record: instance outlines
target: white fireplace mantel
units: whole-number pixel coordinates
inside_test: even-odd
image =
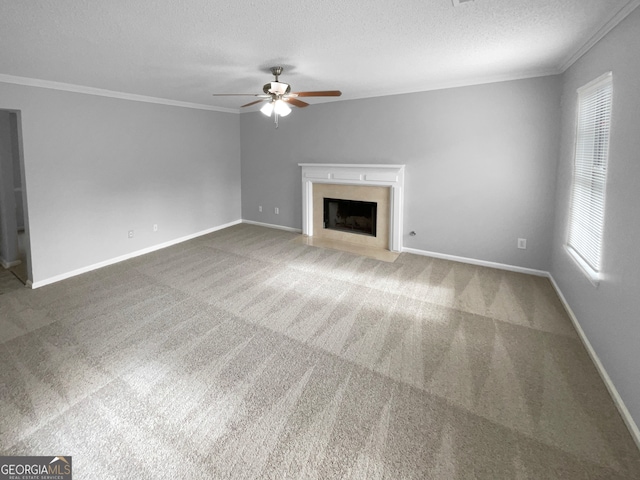
[[[302,234],[313,237],[313,183],[319,183],[389,187],[391,192],[390,198],[389,241],[389,250],[399,253],[402,249],[402,228],[404,184],[404,165],[374,164],[336,164],[298,163],[302,170],[302,212],[303,216],[302,227]]]

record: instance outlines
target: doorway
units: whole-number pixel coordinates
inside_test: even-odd
[[[21,118],[19,111],[0,109],[0,265],[11,273],[25,285],[30,285],[32,279],[30,257],[30,247],[24,169],[24,163],[22,151],[22,141]]]

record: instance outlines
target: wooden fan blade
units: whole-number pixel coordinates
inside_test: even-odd
[[[283,98],[284,101],[289,103],[297,107],[301,108],[309,106],[309,104],[295,98],[285,97],[287,98]]]
[[[341,96],[342,92],[338,90],[332,90],[330,91],[323,91],[301,92],[294,92],[289,95],[299,97],[334,97]]]
[[[237,94],[233,93],[231,94],[212,94],[212,96],[258,96],[263,97],[266,95],[262,94],[247,94],[249,93],[243,94]]]
[[[241,108],[243,107],[247,107],[256,104],[261,103],[265,101],[267,101],[267,99],[261,99],[263,100],[259,100],[251,102],[247,104],[241,106]]]

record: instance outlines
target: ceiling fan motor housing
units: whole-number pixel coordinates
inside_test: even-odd
[[[275,81],[268,83],[263,86],[263,92],[266,94],[274,94],[280,96],[284,95],[290,92],[291,88],[289,84]]]

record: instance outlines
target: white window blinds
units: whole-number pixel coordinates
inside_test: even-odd
[[[575,156],[571,197],[570,219],[568,245],[569,250],[580,264],[592,276],[597,276],[601,268],[601,249],[603,233],[605,193],[612,105],[612,76],[609,72],[578,90],[578,111]]]

